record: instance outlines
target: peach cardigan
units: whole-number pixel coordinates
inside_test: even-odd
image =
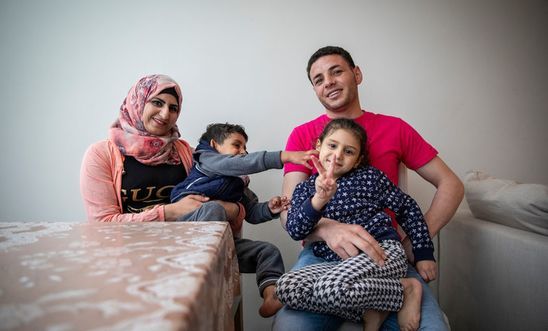
[[[80,188],[84,203],[85,210],[89,221],[109,222],[135,222],[158,221],[165,221],[164,209],[163,205],[157,205],[143,212],[135,214],[122,212],[121,187],[124,157],[116,146],[109,140],[105,140],[93,144],[88,148],[84,156],[81,168],[80,177]],[[192,166],[192,149],[186,141],[182,140],[178,140],[174,142],[187,174]]]

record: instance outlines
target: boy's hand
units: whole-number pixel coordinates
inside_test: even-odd
[[[270,208],[271,213],[276,214],[288,209],[290,202],[288,198],[286,197],[275,196],[269,200],[268,204],[269,210]]]
[[[303,165],[309,169],[313,169],[309,162],[313,157],[313,155],[318,155],[319,152],[316,150],[310,150],[308,151],[281,151],[281,161],[284,163],[290,162],[291,163]]]
[[[423,279],[427,282],[434,280],[437,278],[437,265],[435,261],[427,260],[421,260],[423,261],[418,261],[416,264],[416,268],[419,273]]]

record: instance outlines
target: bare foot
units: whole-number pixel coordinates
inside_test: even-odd
[[[418,329],[420,324],[420,314],[422,294],[422,287],[419,281],[413,278],[402,278],[401,282],[404,288],[404,292],[403,305],[401,309],[398,313],[398,323],[401,331],[414,331]]]
[[[368,310],[364,313],[363,318],[364,325],[363,330],[366,331],[378,331],[389,313],[384,311]]]
[[[266,287],[263,291],[263,303],[259,309],[260,316],[265,317],[269,317],[274,315],[279,310],[284,306],[279,300],[276,294],[276,288],[274,284]]]

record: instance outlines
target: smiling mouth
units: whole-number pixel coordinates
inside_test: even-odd
[[[338,89],[333,91],[332,91],[327,94],[327,98],[335,98],[341,94],[342,92],[342,90]]]
[[[158,118],[153,118],[154,122],[158,125],[163,126],[165,126],[167,123],[162,120],[156,119]]]

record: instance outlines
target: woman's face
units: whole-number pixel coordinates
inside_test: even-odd
[[[180,111],[177,99],[171,94],[162,93],[150,99],[145,105],[142,118],[143,124],[147,132],[153,135],[159,136],[163,136],[167,135],[176,123]]]

